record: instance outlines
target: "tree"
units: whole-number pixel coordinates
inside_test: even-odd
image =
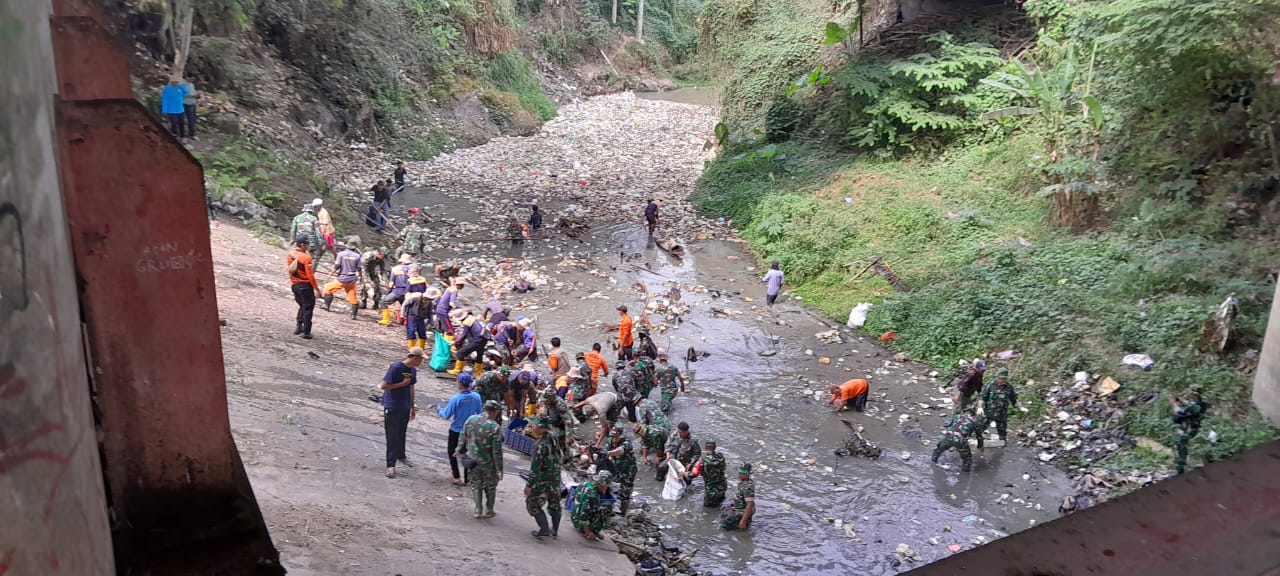
[[[636,36],[637,42],[643,43],[644,14],[645,0],[639,0],[637,13]]]
[[[612,0],[611,15],[611,24],[616,25],[618,20],[619,8],[619,0]]]
[[[162,22],[159,35],[167,50],[172,52],[172,60],[170,73],[171,77],[182,77],[189,56],[192,37],[192,29],[195,12],[194,0],[149,0],[149,3],[159,8],[162,18]]]

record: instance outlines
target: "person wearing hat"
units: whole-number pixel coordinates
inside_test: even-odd
[[[626,305],[621,305],[616,308],[620,315],[620,320],[618,336],[619,349],[618,354],[618,359],[623,360],[630,360],[634,358],[634,353],[633,349],[634,343],[633,333],[634,323]]]
[[[590,387],[590,378],[584,374],[579,366],[575,366],[570,369],[562,379],[565,385],[561,387],[561,381],[557,380],[557,395],[571,402],[578,401],[589,396]],[[584,419],[581,415],[577,415],[579,421]]]
[[[612,482],[612,474],[606,470],[599,471],[595,478],[578,487],[572,512],[571,519],[575,528],[582,533],[587,540],[592,541],[598,540],[612,513],[611,507],[602,503],[601,498],[608,492]]]
[[[982,421],[974,415],[975,409],[973,405],[968,405],[944,422],[944,429],[942,438],[938,441],[932,454],[931,462],[936,463],[941,455],[948,450],[954,448],[960,454],[962,461],[962,471],[969,472],[972,466],[973,457],[968,442],[970,436],[976,437],[979,450],[983,449]]]
[[[754,482],[751,477],[753,464],[745,463],[738,467],[739,483],[731,506],[722,512],[720,522],[722,528],[726,530],[738,530],[745,531],[749,529],[755,510],[754,496],[755,488]]]
[[[298,311],[296,317],[295,335],[300,335],[305,339],[311,339],[312,321],[318,287],[313,266],[313,260],[308,251],[310,236],[303,234],[298,234],[294,240],[294,246],[286,257],[286,265],[290,280],[292,293],[298,306]]]
[[[438,328],[448,334],[452,334],[455,330],[455,326],[450,320],[450,314],[458,304],[457,304],[459,293],[465,286],[465,281],[461,278],[453,278],[452,284],[449,284],[437,301],[436,305],[437,323]]]
[[[680,462],[687,470],[701,454],[701,444],[691,435],[689,423],[680,421],[677,426],[677,432],[668,439],[663,457],[663,462],[658,468],[657,478],[661,479],[666,477],[668,467],[667,462],[674,459]]]
[[[709,438],[704,443],[703,452],[692,468],[695,476],[701,476],[704,481],[704,494],[703,501],[704,507],[719,507],[725,498],[727,489],[726,470],[726,465],[724,456],[716,451],[718,442],[713,438]]]
[[[381,300],[380,305],[383,310],[382,319],[378,322],[383,325],[390,325],[392,320],[389,306],[393,303],[403,303],[405,295],[408,291],[409,278],[408,269],[413,262],[412,258],[407,255],[402,255],[396,265],[392,266],[387,286],[388,294]]]
[[[438,280],[447,286],[453,284],[452,280],[460,275],[461,265],[452,260],[435,263],[435,273]]]
[[[619,360],[615,366],[615,370],[611,380],[613,389],[617,393],[627,412],[629,422],[637,422],[636,405],[639,399],[635,383],[636,377],[634,371],[628,368],[626,362]]]
[[[438,299],[443,295],[443,286],[438,282],[432,282],[428,286],[423,296],[425,323],[428,329],[432,331],[439,330],[438,321],[434,313]]]
[[[478,366],[481,362],[483,353],[489,345],[491,334],[482,322],[472,314],[467,314],[455,329],[454,342],[457,352],[456,358],[459,363],[448,373],[455,374],[462,366],[470,357],[472,362]],[[482,387],[480,393],[488,399],[484,392]],[[501,397],[495,399],[501,400]]]
[[[323,243],[319,246],[317,258],[323,257],[326,250],[335,248],[336,236],[336,230],[334,226],[329,212],[323,205],[323,200],[319,198],[315,198],[312,202],[313,210],[317,220],[319,238]]]
[[[771,262],[770,268],[762,278],[762,282],[766,283],[767,287],[766,292],[766,298],[767,306],[772,307],[775,303],[781,288],[784,283],[784,274],[780,269],[780,265],[779,261],[775,260]]]
[[[475,506],[473,518],[487,518],[495,516],[496,489],[503,476],[503,455],[501,426],[503,405],[499,401],[489,400],[483,404],[483,413],[472,416],[464,423],[463,443],[458,452],[468,458],[463,460],[470,471],[469,483],[472,487]]]
[[[648,356],[643,354],[636,357],[631,363],[631,369],[634,374],[635,385],[638,394],[640,398],[647,398],[651,392],[657,385],[656,372],[656,368],[652,359]]]
[[[362,281],[361,254],[350,248],[341,245],[340,250],[335,257],[334,267],[330,270],[323,291],[323,309],[329,312],[335,294],[340,290],[345,291],[347,303],[350,310],[352,319],[356,318],[359,310],[358,301],[358,284]]]
[[[669,363],[668,356],[664,350],[658,349],[658,364],[656,376],[661,392],[661,399],[660,408],[662,412],[669,412],[675,397],[680,393],[686,392],[686,382],[677,367]]]
[[[843,412],[850,408],[859,412],[864,411],[869,394],[869,384],[866,379],[856,378],[847,381],[838,386],[833,385],[828,388],[833,398],[828,402],[837,406],[836,412]]]
[[[1017,405],[1018,399],[1016,391],[1009,382],[1009,373],[1007,368],[1000,368],[997,373],[994,382],[990,382],[985,385],[981,394],[983,413],[987,422],[995,422],[999,439],[1004,442],[1006,438],[1008,417],[1010,408]],[[982,426],[984,432],[987,426]]]
[[[515,362],[538,361],[537,338],[532,319],[525,317],[517,318],[517,325],[520,331],[520,337],[519,344],[513,352],[513,357]]]
[[[427,341],[427,331],[426,326],[427,318],[430,314],[429,299],[423,299],[428,287],[426,278],[422,277],[418,266],[414,264],[408,267],[408,284],[403,303],[402,308],[405,319],[407,346],[412,347],[424,347]]]
[[[417,379],[417,368],[423,361],[424,353],[422,349],[416,347],[410,349],[403,360],[393,363],[387,371],[379,388],[383,391],[382,404],[384,411],[384,429],[387,447],[386,452],[386,478],[396,477],[396,462],[402,463],[412,469],[413,465],[406,457],[406,442],[408,423],[416,417],[415,386]]]
[[[638,470],[635,452],[631,441],[626,438],[625,432],[622,426],[615,424],[609,431],[609,440],[607,456],[612,463],[618,486],[617,496],[619,504],[619,513],[625,517],[631,502],[634,483]]]
[[[311,204],[307,204],[302,207],[302,212],[295,216],[291,222],[290,231],[290,238],[295,238],[301,235],[307,236],[309,249],[314,258],[319,256],[317,252],[319,245],[319,222],[314,213],[314,206]]]
[[[956,400],[957,412],[972,404],[983,386],[983,380],[986,369],[985,361],[976,358],[968,370],[952,379],[957,386],[958,394]]]
[[[457,377],[457,392],[444,406],[437,408],[438,415],[442,418],[451,420],[447,444],[447,452],[450,461],[451,475],[450,482],[455,485],[465,485],[468,471],[464,469],[460,475],[458,459],[456,453],[466,422],[473,416],[482,412],[483,400],[472,388],[473,378],[471,372],[462,372]]]
[[[646,463],[655,465],[659,463],[658,459],[663,455],[670,433],[670,427],[668,419],[653,400],[644,399],[639,402],[637,407],[639,423],[636,427],[637,436],[642,439],[640,456]],[[661,481],[665,478],[665,473],[658,475],[657,480]]]
[[[500,352],[503,358],[503,363],[510,363],[514,358],[514,352],[518,345],[520,329],[519,325],[515,322],[504,318],[500,320],[490,320],[489,324],[492,328],[493,340],[495,348]]]
[[[361,266],[367,286],[361,290],[361,308],[368,308],[371,302],[374,310],[382,310],[381,301],[383,294],[383,278],[387,274],[385,257],[386,253],[386,247],[375,247],[361,254]],[[390,320],[390,312],[388,311],[384,314],[388,325]]]
[[[414,258],[422,257],[422,249],[426,242],[427,234],[424,224],[430,221],[429,215],[424,215],[419,218],[411,218],[405,226],[401,228],[394,241],[399,247],[399,254],[408,255]]]
[[[531,532],[532,536],[540,540],[549,536],[554,538],[558,536],[558,530],[561,519],[561,506],[560,495],[562,451],[556,444],[556,439],[543,418],[535,416],[529,419],[526,428],[539,436],[531,454],[530,469],[523,492],[525,497],[527,511],[536,521],[538,529]],[[551,521],[549,526],[546,518],[549,514]]]
[[[1173,410],[1172,418],[1177,430],[1175,465],[1178,474],[1184,473],[1188,451],[1189,442],[1200,432],[1201,422],[1210,406],[1203,400],[1199,389],[1191,389],[1185,401],[1176,396],[1171,396],[1170,403]]]
[[[584,369],[580,364],[580,369],[586,374],[590,374],[591,387],[590,394],[594,394],[599,381],[599,375],[609,375],[608,362],[603,358],[601,345],[593,342],[592,349],[583,356],[583,362],[587,365]]]

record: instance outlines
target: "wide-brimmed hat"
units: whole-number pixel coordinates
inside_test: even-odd
[[[417,346],[413,346],[415,347],[410,348],[408,352],[408,357],[420,357],[424,356],[424,352],[422,348]]]
[[[578,367],[574,367],[570,368],[567,374],[568,378],[581,378],[582,374]]]
[[[401,264],[409,264],[413,262],[412,257],[407,253],[401,255],[397,261]]]

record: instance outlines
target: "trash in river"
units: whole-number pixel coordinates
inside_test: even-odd
[[[881,455],[882,451],[879,447],[865,439],[861,434],[862,428],[858,427],[846,420],[841,420],[850,430],[846,437],[843,448],[835,450],[835,454],[839,456],[860,456],[871,459],[878,459]]]
[[[1154,360],[1148,355],[1135,353],[1124,356],[1121,363],[1124,365],[1136,366],[1140,368],[1145,369],[1154,364]]]
[[[1120,388],[1120,383],[1108,376],[1103,378],[1101,382],[1096,386],[1096,390],[1100,395],[1105,396],[1110,395]]]
[[[869,311],[872,306],[870,303],[862,303],[852,308],[846,323],[847,326],[854,329],[862,327],[865,323]]]
[[[897,545],[895,553],[900,561],[907,562],[922,562],[923,558],[918,555],[910,546],[904,543],[901,543]]]
[[[1207,436],[1207,440],[1211,443],[1215,443],[1218,441],[1219,437],[1218,433],[1214,430],[1210,430]]]

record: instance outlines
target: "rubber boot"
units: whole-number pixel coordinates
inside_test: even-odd
[[[417,341],[419,347],[424,349],[425,350],[427,342],[427,339],[418,339]]]
[[[381,309],[381,318],[378,323],[384,326],[387,326],[391,324],[391,311],[388,309]]]
[[[445,333],[444,338],[450,345],[454,344],[455,340],[455,337],[451,334],[446,334]]]
[[[931,462],[936,463],[943,451],[940,446],[936,446],[932,453]]]
[[[360,309],[358,304],[354,304],[356,305],[350,305],[351,311],[351,317],[353,320],[357,318],[358,313],[359,309]]]
[[[447,374],[454,376],[458,375],[462,370],[465,363],[460,360],[456,361],[454,367],[451,369],[446,371]]]
[[[619,498],[619,514],[625,518],[630,505],[630,499],[623,500]]]
[[[293,334],[298,335],[302,334],[303,330],[302,324],[298,323]]]
[[[484,517],[482,500],[484,495],[484,490],[481,486],[479,481],[472,484],[472,489],[475,506],[473,514],[473,518],[479,519]]]
[[[531,532],[532,536],[539,540],[551,536],[551,532],[548,526],[546,515],[542,510],[538,510],[534,517],[539,529]]]
[[[330,311],[333,298],[333,294],[324,295],[323,300],[323,309],[326,311]]]
[[[561,509],[558,507],[550,509],[551,527],[551,537],[555,540],[558,536],[558,530],[561,519]]]
[[[486,510],[484,516],[486,518],[494,517],[496,514],[494,508],[496,504],[496,486],[490,486],[485,489],[485,495],[487,499],[486,506]]]
[[[417,340],[413,339],[407,339],[406,341],[407,349],[412,350],[416,345]]]

